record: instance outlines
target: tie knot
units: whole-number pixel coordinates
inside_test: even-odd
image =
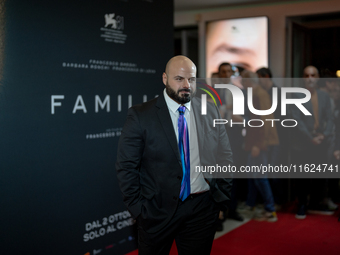
[[[180,115],[184,115],[186,108],[185,106],[180,106],[178,109]]]

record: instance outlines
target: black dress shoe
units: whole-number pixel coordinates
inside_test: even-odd
[[[243,221],[244,219],[238,212],[234,211],[230,211],[228,215],[228,218],[235,219],[233,220],[239,221]]]
[[[223,224],[222,220],[218,219],[218,222],[216,224],[216,231],[219,232],[223,231]]]

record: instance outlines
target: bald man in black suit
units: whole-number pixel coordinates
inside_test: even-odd
[[[137,221],[139,250],[139,254],[168,254],[175,239],[179,254],[210,254],[215,232],[215,226],[220,209],[225,210],[230,199],[231,179],[217,178],[195,171],[196,166],[207,166],[219,164],[228,165],[232,164],[232,155],[227,134],[224,125],[213,126],[213,119],[220,119],[218,109],[212,104],[207,103],[207,115],[201,115],[201,101],[197,98],[193,98],[196,87],[196,67],[191,60],[183,56],[176,56],[169,61],[162,77],[165,88],[159,97],[145,103],[130,108],[119,142],[116,167],[120,188],[122,192],[124,201],[129,210]],[[180,196],[183,179],[183,161],[179,149],[178,110],[180,106],[185,107],[184,115],[189,129],[190,163],[190,195],[184,199]]]

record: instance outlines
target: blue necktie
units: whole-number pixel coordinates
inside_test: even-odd
[[[190,187],[190,161],[189,136],[187,123],[184,114],[186,107],[181,105],[178,109],[180,115],[178,121],[179,143],[178,141],[179,150],[181,158],[183,174],[180,193],[180,199],[183,201],[189,196],[191,192]]]

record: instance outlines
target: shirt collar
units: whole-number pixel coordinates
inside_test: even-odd
[[[178,113],[178,108],[182,105],[176,102],[172,99],[170,98],[166,92],[166,89],[164,89],[163,93],[166,103],[168,107],[172,112],[176,114],[177,111]],[[191,107],[191,101],[190,101],[187,103],[183,105],[190,111]]]

